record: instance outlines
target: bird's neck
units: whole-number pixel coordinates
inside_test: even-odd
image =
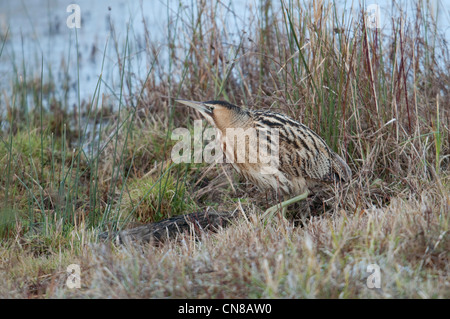
[[[228,117],[225,121],[220,121],[216,123],[218,129],[219,129],[224,133],[222,134],[226,134],[226,130],[229,128],[241,128],[246,129],[252,126],[252,122],[250,117],[245,113],[240,113],[242,114],[237,114],[233,116]]]

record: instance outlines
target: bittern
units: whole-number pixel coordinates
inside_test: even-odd
[[[227,158],[232,158],[231,163],[238,172],[262,191],[271,190],[285,198],[289,196],[295,196],[266,210],[263,217],[272,216],[281,208],[284,217],[286,206],[306,198],[311,188],[324,183],[341,182],[348,182],[351,177],[351,171],[348,165],[341,157],[331,150],[322,138],[311,129],[287,116],[279,113],[261,110],[247,110],[224,101],[215,101],[199,102],[183,100],[176,101],[198,110],[209,123],[216,128],[218,142]],[[257,139],[256,144],[247,137],[244,143],[230,143],[231,139],[226,136],[236,129],[243,129],[247,132],[253,130],[257,136],[265,136],[266,144],[263,139]],[[265,148],[276,149],[277,165],[267,161],[255,160],[250,155],[253,146],[257,156]],[[244,160],[238,161],[237,156],[244,149]]]

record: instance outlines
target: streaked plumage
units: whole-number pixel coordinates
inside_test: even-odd
[[[231,150],[226,148],[226,128],[255,128],[258,135],[268,133],[267,142],[272,143],[270,129],[278,129],[279,139],[279,165],[273,174],[260,174],[265,164],[259,162],[250,164],[247,153],[245,163],[232,163],[235,169],[262,190],[272,190],[283,195],[297,195],[306,192],[309,188],[318,183],[339,181],[348,182],[351,177],[351,170],[343,159],[331,150],[320,136],[306,126],[280,113],[259,110],[255,111],[243,109],[227,102],[219,101],[197,102],[181,100],[176,101],[197,109],[218,131],[222,149],[226,155],[236,158],[236,149]]]

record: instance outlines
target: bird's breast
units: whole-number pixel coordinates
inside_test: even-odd
[[[301,176],[295,177],[289,176],[278,167],[279,163],[260,159],[259,144],[249,138],[243,141],[243,136],[237,136],[238,138],[233,141],[234,137],[224,134],[221,130],[217,130],[217,140],[225,156],[226,162],[231,164],[238,173],[246,178],[251,183],[263,191],[268,190],[273,190],[283,195],[303,193],[306,189],[306,180]]]

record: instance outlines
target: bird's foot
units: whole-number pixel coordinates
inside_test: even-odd
[[[263,219],[269,220],[273,219],[274,215],[281,209],[281,213],[283,218],[285,218],[286,209],[289,205],[302,200],[306,199],[309,193],[310,192],[306,191],[304,193],[292,198],[282,202],[267,209],[262,216]]]
[[[273,218],[278,211],[281,210],[281,213],[283,218],[285,217],[286,207],[282,207],[282,203],[277,204],[267,209],[262,216],[263,219],[269,220],[273,219]]]

